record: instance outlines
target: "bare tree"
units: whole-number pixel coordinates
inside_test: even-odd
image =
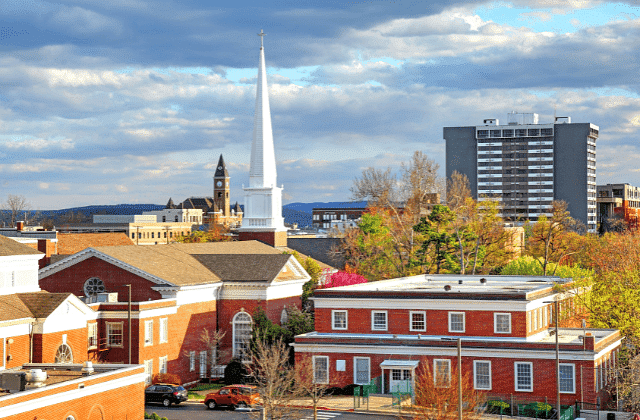
[[[227,332],[222,332],[216,329],[210,332],[208,328],[203,328],[200,334],[199,341],[200,345],[195,349],[184,350],[183,355],[189,359],[192,357],[192,351],[199,351],[206,350],[209,356],[208,358],[212,365],[216,365],[218,360],[224,359],[227,355],[220,354],[218,351],[219,345],[225,336]]]
[[[402,163],[401,167],[402,175],[402,183],[400,187],[402,194],[402,198],[406,203],[405,207],[411,211],[415,216],[416,221],[421,215],[425,215],[427,208],[431,205],[439,204],[435,198],[441,193],[441,187],[440,178],[437,173],[439,169],[439,164],[420,151],[415,151],[409,164]]]
[[[418,373],[415,386],[415,402],[416,400],[414,419],[419,420],[453,420],[458,418],[460,404],[462,408],[462,418],[466,420],[476,420],[482,417],[484,410],[480,408],[485,403],[485,395],[474,389],[473,380],[468,372],[462,376],[460,382],[457,369],[444,369],[433,374],[426,365]],[[460,400],[460,393],[463,399]]]
[[[20,216],[25,216],[27,211],[29,211],[31,207],[30,204],[24,196],[20,195],[9,194],[5,203],[3,203],[5,208],[9,210],[9,214],[11,227],[16,226],[16,222]]]
[[[455,212],[460,206],[464,205],[466,199],[471,197],[470,183],[467,176],[455,170],[447,181],[447,196],[446,198],[448,207]]]
[[[559,263],[563,257],[577,253],[580,249],[576,248],[577,242],[572,240],[570,233],[574,230],[578,229],[578,223],[572,218],[567,210],[567,203],[563,201],[552,201],[549,211],[552,215],[551,217],[541,216],[532,228],[530,237],[527,245],[529,253],[539,261],[543,269],[543,275],[547,276],[548,266],[550,262],[554,262]],[[553,274],[555,274],[555,268]]]
[[[352,194],[352,201],[358,201],[367,200],[371,206],[384,207],[388,207],[393,205],[398,202],[397,181],[395,175],[392,174],[390,167],[384,171],[371,167],[363,170],[361,178],[356,178],[350,190]]]
[[[318,403],[324,398],[329,395],[329,386],[328,381],[320,381],[316,372],[316,365],[315,367],[311,355],[303,358],[300,362],[296,364],[296,391],[303,397],[309,398],[312,404],[314,420],[317,420]]]
[[[264,336],[254,340],[253,345],[252,363],[249,367],[249,373],[256,385],[263,401],[262,420],[292,419],[299,418],[299,414],[293,405],[296,396],[295,389],[296,373],[289,363],[289,350],[287,344],[280,339],[271,341]]]

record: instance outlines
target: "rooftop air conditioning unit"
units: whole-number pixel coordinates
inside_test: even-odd
[[[118,300],[118,293],[116,292],[102,292],[96,294],[96,302],[117,302]]]
[[[26,372],[6,372],[1,374],[1,388],[10,392],[11,393],[23,391],[25,390],[27,381],[26,378]]]

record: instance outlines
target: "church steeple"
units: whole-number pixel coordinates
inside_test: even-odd
[[[239,230],[239,240],[259,240],[275,246],[286,246],[286,230],[282,213],[282,188],[276,186],[277,173],[272,130],[263,42],[264,32],[259,33],[261,40],[256,97],[253,137],[250,162],[250,178],[249,187],[244,188],[245,194],[245,202],[242,226]]]
[[[273,136],[272,130],[265,61],[263,42],[264,32],[260,32],[261,42],[256,93],[256,101],[253,137],[250,166],[250,187],[275,187],[277,174],[276,169]]]

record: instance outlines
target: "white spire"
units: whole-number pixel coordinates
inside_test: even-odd
[[[260,188],[263,187],[275,187],[277,177],[271,120],[265,62],[263,43],[264,32],[259,33],[261,41],[256,97],[256,104],[254,122],[253,140],[252,144],[250,166],[250,187]]]
[[[260,58],[258,72],[254,126],[250,163],[250,180],[249,187],[243,188],[245,192],[245,206],[240,233],[261,232],[286,232],[282,215],[282,187],[276,187],[276,165],[269,104],[263,43],[264,32],[262,30],[259,35],[261,39]],[[281,242],[278,235],[274,234],[273,244]]]

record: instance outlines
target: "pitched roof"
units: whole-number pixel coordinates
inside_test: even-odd
[[[51,293],[44,291],[28,293],[20,293],[16,295],[23,301],[35,318],[45,318],[53,312],[65,300],[72,294],[70,293]]]
[[[93,249],[152,275],[176,285],[185,285],[202,284],[219,282],[221,280],[204,267],[188,253],[180,247],[171,245],[143,246],[119,246],[97,247]]]
[[[219,160],[214,176],[215,178],[224,177],[229,177],[229,175],[224,162],[222,154],[221,153]]]
[[[34,316],[29,309],[21,299],[15,293],[10,295],[4,295],[0,296],[0,321],[7,321],[25,318],[31,318]]]
[[[105,246],[128,245],[133,245],[132,240],[128,237],[126,233],[120,232],[107,232],[103,233],[58,233],[58,244],[57,246],[58,254],[69,255],[79,252],[90,247]]]
[[[18,242],[14,240],[0,235],[0,256],[9,256],[30,255],[39,254],[44,255],[43,253],[24,244]]]
[[[70,296],[70,293],[50,293],[43,290],[38,292],[13,294],[0,296],[0,321],[7,321],[28,318],[46,318]]]
[[[200,254],[193,257],[214,273],[223,281],[252,281],[269,282],[275,280],[278,275],[287,262],[293,256],[284,254],[275,255],[265,254]]]
[[[175,243],[164,245],[138,246],[114,246],[96,247],[86,251],[89,257],[91,252],[96,251],[119,261],[153,276],[178,286],[184,286],[219,282],[224,278],[248,279],[249,272],[254,273],[252,280],[268,279],[273,280],[286,262],[289,257],[277,249],[257,241],[242,241],[240,242],[187,243]],[[241,256],[243,261],[235,264],[238,274],[233,274],[224,267],[216,270],[204,265],[197,257],[202,255],[221,255],[226,257]],[[44,268],[41,272],[41,276],[47,276],[53,270],[64,269],[64,261],[69,261],[72,265],[75,257],[71,257]],[[260,265],[265,265],[264,272]],[[269,278],[276,269],[275,274]]]

